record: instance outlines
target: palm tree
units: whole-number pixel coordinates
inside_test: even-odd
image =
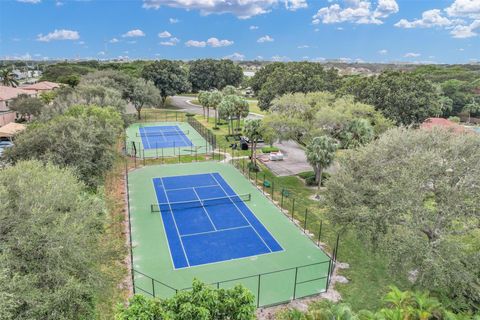
[[[207,108],[210,92],[206,91],[201,91],[198,95],[198,100],[201,105],[202,105],[203,111],[203,116],[205,119],[205,109],[206,107],[208,111],[208,106]],[[208,119],[207,117],[207,121],[208,123]]]
[[[480,103],[477,103],[473,97],[471,103],[468,104],[464,106],[462,111],[467,112],[468,112],[468,121],[470,124],[471,120],[471,113],[475,113],[480,111]]]
[[[218,107],[221,102],[222,102],[223,96],[222,92],[215,90],[216,91],[212,91],[208,97],[208,105],[215,111],[215,115],[214,119],[215,119],[214,125],[214,129],[218,129],[217,125],[218,119]]]
[[[418,320],[426,320],[430,319],[436,315],[440,315],[442,311],[440,302],[436,298],[430,297],[428,292],[414,292],[412,295],[415,307],[414,311],[416,315]]]
[[[386,294],[383,300],[389,307],[401,308],[405,308],[411,304],[412,300],[411,293],[408,291],[402,291],[395,286],[391,285],[393,286],[389,286],[390,291]]]
[[[6,69],[5,69],[1,71],[2,84],[5,86],[8,86],[17,87],[19,83],[15,78],[15,76],[10,70]]]
[[[332,163],[335,156],[335,152],[337,149],[337,144],[335,140],[329,136],[325,135],[313,138],[311,142],[307,146],[306,152],[307,160],[313,168],[315,172],[315,180],[318,185],[317,194],[318,198],[322,180],[322,176],[323,170],[329,166]]]
[[[252,169],[257,171],[256,154],[257,142],[262,136],[262,120],[260,119],[251,119],[253,120],[248,120],[245,122],[244,131],[245,134],[249,139],[251,143],[251,157]]]
[[[232,129],[232,135],[233,133],[233,128],[232,121],[234,110],[235,104],[234,106],[234,101],[230,98],[228,98],[232,96],[228,96],[224,98],[223,98],[221,102],[218,106],[218,110],[219,116],[222,119],[226,120],[228,124],[228,135],[231,135],[231,127]]]

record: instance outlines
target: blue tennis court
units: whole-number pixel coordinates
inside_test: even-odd
[[[141,137],[142,143],[145,149],[172,148],[178,147],[193,146],[193,144],[186,134],[179,126],[175,125],[170,125],[166,126],[149,126],[139,127],[137,135]]]
[[[152,212],[160,212],[163,222],[173,264],[176,269],[266,254],[283,250],[280,245],[248,207],[245,202],[250,200],[250,194],[244,195],[237,194],[222,177],[219,173],[189,175],[157,178],[153,180],[158,203],[152,206]]]

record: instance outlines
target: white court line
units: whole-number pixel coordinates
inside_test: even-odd
[[[213,187],[217,187],[218,185],[214,184],[216,185],[212,185],[200,186],[190,187],[178,188],[168,189],[168,191],[169,191],[186,190],[188,189],[189,190],[193,188],[202,188]]]
[[[256,229],[245,216],[241,210],[238,207],[235,202],[233,202],[230,198],[230,200],[232,203],[245,219],[249,224],[268,249],[271,251],[269,252],[273,252],[273,250],[268,246],[263,238],[264,237],[261,237]],[[230,196],[228,194],[223,187],[215,177],[214,175],[210,173],[210,174],[220,187],[222,189],[226,196]]]
[[[200,202],[202,205],[201,207],[204,211],[213,227],[216,232],[217,230],[217,229],[211,218],[208,213],[204,205],[203,204],[202,200],[197,193],[194,186],[193,188],[192,186],[192,189],[194,192],[197,198]]]
[[[249,225],[245,225],[247,226],[231,227],[233,228],[218,229],[215,231],[210,231],[195,233],[183,235],[180,237],[186,237],[200,235],[208,234],[212,233],[217,233],[223,231],[227,231],[239,229],[248,228],[253,228]]]
[[[174,215],[173,211],[170,205],[169,204],[170,211],[172,215],[172,220],[173,218],[174,223],[182,248],[183,252],[187,262],[188,266],[190,266],[190,263],[184,247],[181,238],[176,221]],[[170,203],[170,201],[167,193],[163,183],[163,178],[160,178],[160,180],[162,184],[162,188],[166,197],[168,203]]]
[[[184,132],[180,128],[177,124],[175,127],[175,131],[182,133],[180,134],[179,134],[184,142],[187,143],[188,146],[193,146],[193,144],[190,140],[190,144],[186,139],[185,141],[185,136],[186,136]]]

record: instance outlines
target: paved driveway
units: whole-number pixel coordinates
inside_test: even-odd
[[[262,155],[261,158],[262,162],[274,173],[278,176],[285,176],[296,175],[302,172],[308,171],[312,171],[312,167],[308,164],[304,150],[293,140],[288,140],[281,143],[275,143],[274,145],[280,149],[284,155],[284,159],[280,161],[268,161],[268,155]]]

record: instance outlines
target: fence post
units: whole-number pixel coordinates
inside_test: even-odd
[[[158,143],[156,140],[155,145],[156,155],[156,159],[158,159]]]
[[[334,261],[337,261],[338,249],[339,243],[339,239],[340,233],[338,233],[337,236],[335,250]]]
[[[152,289],[153,297],[155,297],[155,283],[153,278],[151,278],[152,285]]]
[[[264,188],[265,190],[265,173],[264,173],[263,177],[262,190],[263,195],[265,192]]]
[[[180,164],[181,161],[180,148],[179,146],[178,155],[178,161]]]
[[[293,295],[293,300],[297,299],[296,298],[296,289],[297,281],[298,267],[296,267],[295,270],[294,286]]]
[[[323,220],[321,220],[320,223],[318,238],[317,242],[317,246],[319,246],[321,240],[321,236],[322,230]]]
[[[331,270],[332,260],[330,259],[329,261],[327,277],[326,286],[326,290],[327,292],[330,285],[331,274]]]
[[[272,179],[271,189],[272,193],[271,198],[272,196],[272,201],[274,201],[274,180]]]
[[[164,163],[164,151],[162,147],[161,150],[162,163]]]
[[[257,308],[260,307],[260,295],[261,289],[260,291],[261,281],[261,276],[259,273],[258,278],[258,283],[257,298]]]
[[[176,151],[175,145],[175,141],[173,141],[173,145],[174,157],[175,155],[175,149]]]
[[[294,216],[295,202],[295,198],[293,198],[292,203],[292,207],[291,218],[293,222]]]
[[[305,209],[304,224],[304,233],[306,233],[307,220],[308,212],[308,208]]]
[[[280,207],[283,211],[284,192],[284,188],[282,188],[281,191],[281,198]]]

